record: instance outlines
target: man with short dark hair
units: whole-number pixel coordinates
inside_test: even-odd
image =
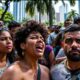
[[[74,24],[76,24],[80,25],[80,15],[79,15],[75,17],[74,18]]]
[[[54,65],[51,69],[51,75],[53,80],[80,80],[80,26],[76,24],[73,24],[69,26],[63,31],[62,40],[63,47],[66,57],[66,59],[64,61],[57,65],[56,64],[54,68]]]
[[[21,26],[20,23],[19,23],[15,21],[11,21],[8,26],[9,29],[12,36],[13,38],[15,33]]]

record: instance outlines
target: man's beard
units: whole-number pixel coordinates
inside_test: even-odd
[[[75,53],[74,52],[73,48],[72,50],[66,50],[64,51],[66,56],[67,56],[68,60],[76,62],[80,61],[80,49],[75,49],[78,53],[79,54]]]

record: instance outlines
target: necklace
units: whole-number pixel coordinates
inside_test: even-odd
[[[7,62],[6,65],[7,66],[0,68],[0,76],[2,76],[2,75],[7,68],[10,64],[8,60]]]

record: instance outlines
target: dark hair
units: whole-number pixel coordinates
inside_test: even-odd
[[[79,31],[80,31],[80,26],[76,24],[72,24],[68,26],[64,31],[65,33],[68,32]]]
[[[60,31],[57,35],[55,39],[54,47],[55,45],[55,47],[60,45],[61,47],[61,42],[62,38],[61,40],[62,35],[62,31]]]
[[[11,51],[11,52],[7,54],[7,58],[11,64],[12,63],[13,63],[15,58],[14,54],[14,50]],[[0,28],[0,36],[3,31],[8,31],[10,34],[8,27],[3,26],[1,27]]]
[[[8,25],[9,30],[11,30],[11,29],[16,27],[20,27],[20,23],[19,23],[15,21],[11,21]]]
[[[79,15],[75,17],[74,18],[74,24],[78,24],[80,21],[80,15]]]
[[[12,63],[14,62],[16,58],[15,54],[15,50],[14,49],[9,53],[7,54],[7,58],[11,64]]]
[[[64,34],[68,32],[80,31],[80,25],[74,24],[69,25],[66,29],[63,30],[62,35],[62,40],[64,38]]]
[[[72,20],[68,18],[68,20],[67,18],[64,22],[64,27],[68,27],[71,23],[72,25]]]
[[[19,56],[22,58],[23,57],[22,53],[22,49],[20,48],[20,44],[24,42],[25,42],[26,39],[31,32],[34,31],[41,33],[41,34],[46,42],[47,34],[48,36],[48,31],[46,27],[42,24],[37,22],[38,21],[31,20],[29,21],[28,21],[22,25],[24,26],[20,28],[17,32],[15,36],[15,40],[14,44],[15,42],[15,47],[17,51]]]
[[[0,33],[4,31],[8,31],[9,33],[9,31],[8,27],[3,26],[1,27],[0,28]]]

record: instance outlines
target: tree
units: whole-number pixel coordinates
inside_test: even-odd
[[[5,7],[6,7],[3,13],[2,14],[1,18],[0,19],[3,20],[4,20],[4,17],[9,7],[10,2],[15,1],[21,1],[19,0],[4,0]],[[3,0],[0,0],[0,4],[1,2],[3,5]]]
[[[61,1],[63,4],[64,5],[65,5],[65,1],[68,1],[72,7],[73,6],[75,5],[75,1],[77,0],[61,0]],[[55,4],[59,2],[60,0],[54,0],[55,2]]]
[[[55,12],[54,8],[52,4],[52,0],[28,0],[26,6],[26,12],[30,14],[32,17],[35,13],[35,11],[36,9],[38,13],[39,11],[39,22],[41,22],[41,15],[44,15],[44,13],[48,13],[47,14],[49,17],[49,25],[52,25],[53,24],[53,20],[55,16]]]
[[[36,9],[38,13],[39,11],[39,19],[40,17],[39,22],[41,22],[41,15],[45,14],[43,13],[46,12],[46,6],[44,2],[44,0],[28,0],[26,6],[26,11],[31,17],[34,16]]]
[[[75,1],[77,0],[68,0],[71,6],[74,6],[75,5]]]
[[[7,23],[13,20],[14,20],[14,19],[13,15],[9,12],[6,12],[3,19],[4,23]],[[2,13],[5,11],[2,9],[0,9],[0,19],[2,15]]]
[[[75,16],[79,15],[80,14],[76,13],[76,11],[72,9],[71,11],[67,13],[67,18],[73,20]]]
[[[55,10],[53,4],[53,0],[28,0],[26,6],[26,12],[28,12],[32,17],[34,15],[36,8],[37,10],[38,11],[40,15],[42,15],[45,13],[47,13],[47,14],[49,18],[49,25],[52,26],[53,24],[53,19],[55,19]],[[68,0],[72,6],[75,4],[75,0]],[[60,0],[55,0],[54,1],[54,3],[57,4]],[[65,4],[64,0],[61,0],[62,1],[63,5],[65,5]],[[39,20],[41,23],[41,19]],[[38,17],[41,18],[40,16]]]
[[[49,17],[49,26],[52,26],[53,24],[53,19],[55,19],[55,10],[53,6],[52,0],[48,0],[47,2],[45,1],[47,9],[47,14]]]

